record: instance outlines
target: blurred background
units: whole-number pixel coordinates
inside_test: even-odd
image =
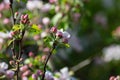
[[[18,11],[20,14],[25,13],[29,14],[29,19],[30,17],[31,24],[37,24],[40,29],[42,30],[40,34],[32,34],[28,32],[25,35],[23,48],[25,52],[23,58],[25,59],[29,57],[28,54],[32,51],[36,56],[43,53],[45,54],[49,51],[49,47],[46,47],[48,43],[44,43],[44,39],[47,35],[49,30],[52,26],[56,26],[59,29],[63,29],[68,31],[71,35],[71,37],[69,41],[70,47],[71,48],[58,47],[55,54],[54,54],[50,60],[49,65],[51,67],[52,71],[57,71],[64,67],[68,67],[70,71],[74,71],[74,77],[75,77],[79,80],[108,80],[111,75],[115,76],[120,74],[120,66],[119,68],[120,62],[120,41],[119,43],[120,37],[120,0],[14,0],[14,12]],[[11,15],[9,7],[9,0],[0,0],[0,61],[2,61],[9,62],[7,61],[11,59],[11,54],[10,47],[7,46],[8,40],[8,34],[10,31],[12,27]]]

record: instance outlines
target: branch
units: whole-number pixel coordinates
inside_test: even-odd
[[[54,41],[53,46],[50,52],[49,53],[47,60],[45,61],[44,70],[42,77],[42,79],[40,80],[44,80],[46,71],[47,64],[52,54],[52,53],[56,47],[56,41]]]

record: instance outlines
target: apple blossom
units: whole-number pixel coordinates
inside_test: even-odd
[[[58,30],[56,34],[57,37],[62,38],[63,36],[63,35],[62,31]]]
[[[7,68],[8,70],[8,64],[4,62],[1,62],[0,65],[0,69],[6,70]]]

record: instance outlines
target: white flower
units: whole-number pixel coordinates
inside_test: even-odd
[[[3,39],[8,38],[9,38],[10,34],[8,33],[0,32],[0,38],[5,38]]]
[[[10,3],[9,0],[4,0],[4,3]]]
[[[70,80],[70,77],[69,72],[67,67],[64,67],[64,68],[60,70],[60,71],[62,75],[62,77],[61,75],[62,79],[66,80]]]
[[[26,7],[30,10],[39,9],[43,6],[43,2],[38,0],[30,0],[32,1],[28,1],[26,5]]]
[[[103,53],[104,57],[103,56],[104,61],[108,62],[112,60],[120,60],[120,45],[112,45],[103,49]]]
[[[48,80],[49,80],[53,79],[53,75],[50,71],[46,71],[45,75],[45,79]]]
[[[47,32],[42,32],[41,35],[42,39],[43,38],[47,36]]]
[[[66,31],[63,31],[63,29],[59,29],[61,30],[58,30],[56,34],[58,33],[62,33],[62,37],[66,39],[68,39],[72,36]]]
[[[0,69],[6,70],[7,68],[8,70],[8,64],[4,63],[6,62],[1,62],[0,65]]]
[[[48,12],[50,10],[51,6],[48,2],[46,5],[45,3],[41,9],[43,12]]]
[[[64,31],[63,34],[63,38],[69,39],[71,36],[68,32]]]

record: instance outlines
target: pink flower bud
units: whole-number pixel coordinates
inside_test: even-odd
[[[32,65],[34,64],[30,63],[28,65],[30,68],[34,66]]]
[[[14,65],[15,61],[11,60],[10,62],[9,60],[10,65]]]
[[[110,80],[114,80],[115,78],[116,77],[112,76],[108,79]]]
[[[45,62],[46,58],[46,55],[43,55],[41,60],[43,61],[41,62]]]
[[[6,76],[9,78],[13,78],[15,73],[15,72],[11,70],[7,70],[6,72]]]
[[[57,28],[56,27],[52,27],[50,30],[51,32],[56,33],[57,32]]]
[[[24,15],[22,13],[21,17],[22,21],[24,19]]]
[[[50,3],[55,3],[59,0],[49,0]]]
[[[34,53],[33,52],[29,52],[29,57],[34,57]]]
[[[20,14],[17,12],[15,12],[15,16],[13,17],[18,18],[16,17]]]
[[[15,35],[15,31],[11,31],[13,32],[10,32],[10,35],[13,37]]]
[[[3,21],[4,24],[7,24],[11,21],[7,18],[5,18]]]
[[[32,71],[28,70],[26,71],[21,75],[23,76],[27,76],[31,74],[31,72]]]
[[[62,41],[64,43],[68,43],[68,39],[67,38],[63,38]]]
[[[28,14],[25,14],[24,17],[24,19],[28,19]]]
[[[21,67],[20,70],[20,71],[24,72],[29,69],[28,68],[28,67],[29,66],[25,65]]]

